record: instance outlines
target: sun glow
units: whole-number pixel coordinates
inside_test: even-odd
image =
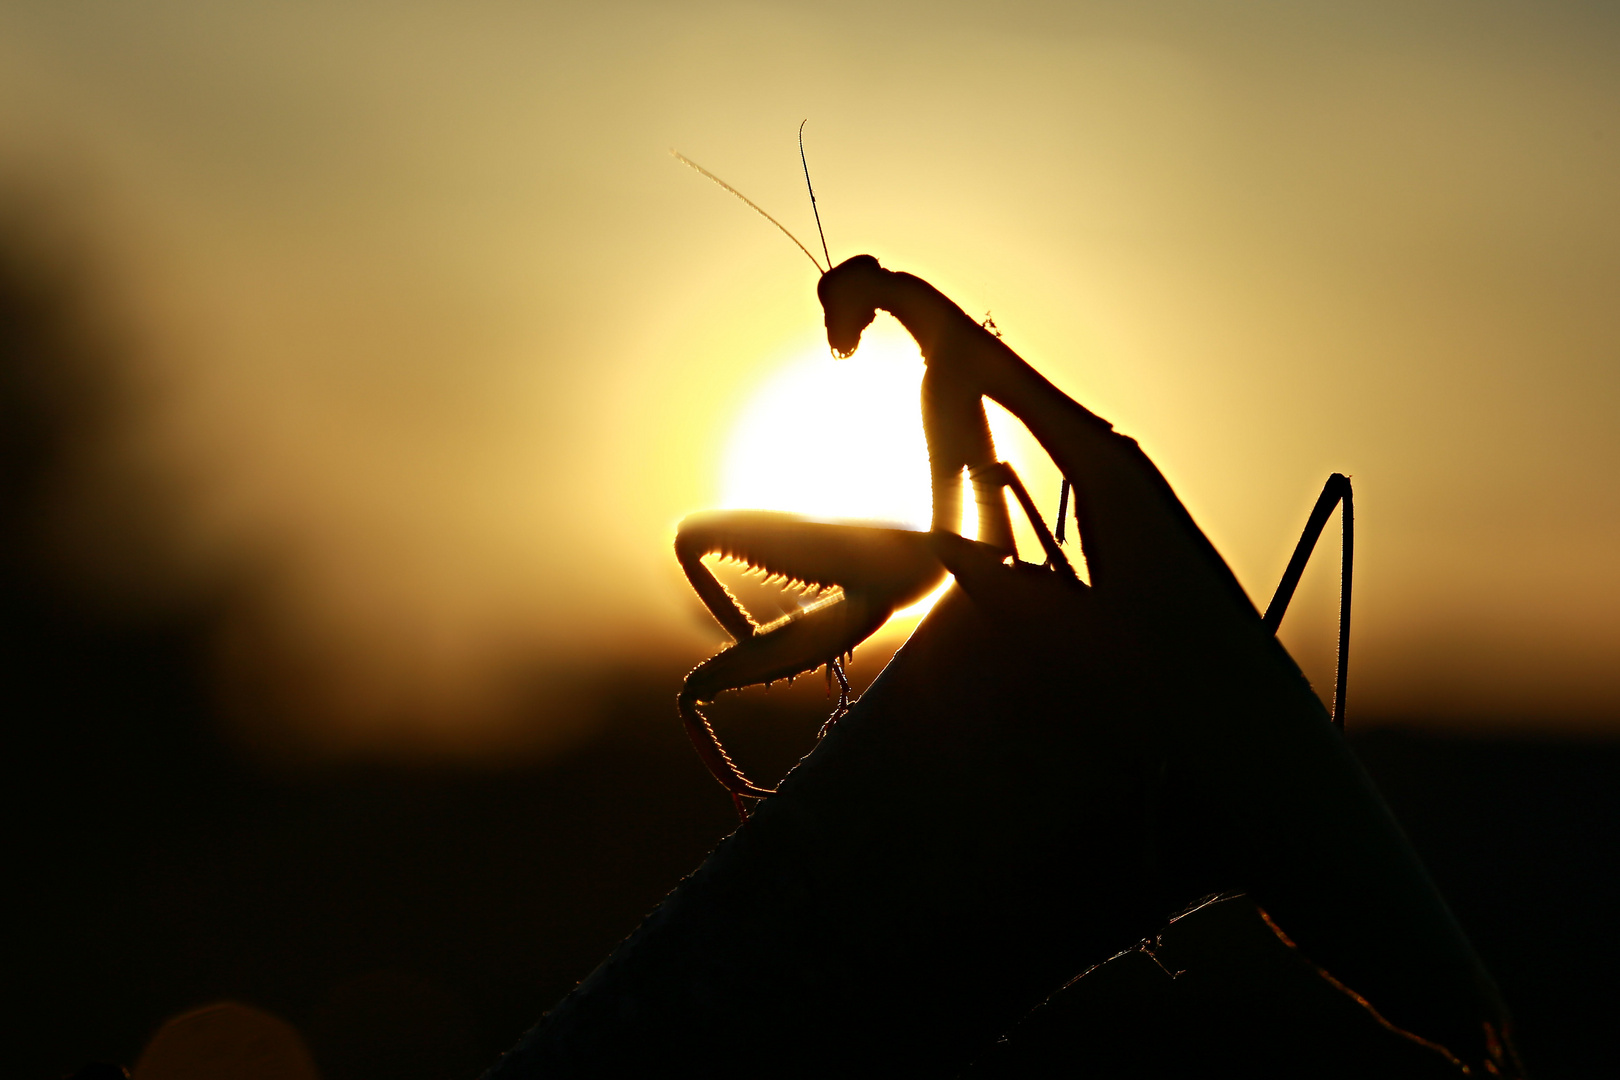
[[[926,442],[921,420],[920,385],[925,366],[914,342],[893,320],[881,318],[866,332],[859,350],[849,359],[837,360],[823,347],[813,348],[790,360],[756,390],[734,426],[724,460],[721,499],[722,508],[780,510],[821,519],[874,521],[922,530],[930,527],[932,499]],[[988,419],[1000,459],[1010,461],[1025,479],[1055,480],[1055,469],[1026,469],[1023,462],[1044,460],[1026,431],[1003,410],[987,402]],[[946,590],[944,585],[920,602],[896,614],[887,626],[889,634],[906,634]],[[1014,505],[1014,531],[1025,558],[1040,547]],[[976,536],[974,499],[964,491],[962,535]]]
[[[926,530],[932,513],[926,445],[920,416],[919,393],[924,364],[910,339],[873,327],[855,357],[837,361],[824,347],[801,355],[778,371],[756,391],[735,427],[725,457],[722,498],[725,508],[783,510],[821,518],[876,520]]]
[[[880,319],[866,334],[855,356],[837,360],[824,347],[810,350],[789,362],[755,392],[734,428],[725,457],[722,498],[723,508],[781,510],[823,519],[874,521],[922,530],[930,527],[932,503],[927,451],[919,401],[924,364],[914,343],[899,327]],[[895,616],[888,628],[907,632],[947,588],[943,587]],[[964,498],[964,535],[974,535],[973,503]]]

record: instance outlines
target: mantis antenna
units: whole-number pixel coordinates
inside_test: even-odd
[[[742,201],[776,227],[794,243],[812,262],[819,274],[826,272],[810,251],[782,224],[738,190],[676,150],[671,149],[671,154],[679,161],[715,183]],[[826,244],[823,237],[824,250]]]
[[[810,178],[803,142],[803,129],[808,119],[804,119],[801,123],[798,133],[798,138],[802,164],[813,212],[818,228],[818,233],[822,243],[827,264],[830,270],[832,264],[820,218],[813,189]]]

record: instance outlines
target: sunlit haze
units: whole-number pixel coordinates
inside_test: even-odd
[[[259,702],[272,685],[297,707],[249,710],[299,745],[365,755],[460,747],[497,754],[589,723],[591,681],[615,671],[689,667],[722,643],[670,555],[675,522],[707,507],[757,507],[926,525],[929,507],[913,345],[886,315],[851,360],[829,358],[809,263],[767,223],[668,155],[674,146],[763,204],[820,254],[794,139],[800,120],[833,259],[865,252],[931,280],[1073,396],[1143,443],[1257,602],[1268,598],[1324,477],[1351,473],[1359,511],[1351,722],[1620,730],[1620,199],[1620,8],[1585,4],[716,4],[32,3],[0,3],[0,214],[82,264],[99,331],[116,342],[127,413],[94,448],[71,549],[84,575],[147,603],[190,590],[225,594],[221,695]],[[1333,669],[1333,549],[1313,564],[1282,635],[1319,687]],[[996,418],[997,438],[1050,518],[1059,478],[1015,423]]]

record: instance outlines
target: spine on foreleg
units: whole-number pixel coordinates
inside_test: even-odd
[[[678,709],[690,741],[705,764],[720,783],[733,794],[753,798],[762,798],[774,793],[774,789],[762,788],[750,782],[727,754],[708,720],[699,710],[695,692],[687,688],[678,696]]]

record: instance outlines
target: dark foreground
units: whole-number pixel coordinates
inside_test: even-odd
[[[564,756],[531,767],[496,770],[346,768],[278,775],[254,769],[224,742],[188,671],[187,641],[144,638],[137,650],[114,635],[46,651],[103,673],[87,683],[38,666],[12,677],[41,691],[8,719],[16,875],[25,909],[11,966],[13,986],[26,987],[8,1046],[7,1076],[57,1077],[95,1058],[130,1063],[166,1016],[219,999],[242,1000],[284,1017],[304,1034],[326,1079],[475,1076],[590,970],[733,825],[729,804],[686,747],[672,712],[669,672],[619,679],[603,733]],[[1353,740],[1496,977],[1515,1013],[1528,1066],[1540,1077],[1594,1075],[1607,1060],[1604,1034],[1620,998],[1610,976],[1620,956],[1612,912],[1620,909],[1620,745],[1439,737],[1378,728]],[[761,766],[784,768],[804,746],[823,704],[816,693],[756,697],[731,712],[738,752]]]

